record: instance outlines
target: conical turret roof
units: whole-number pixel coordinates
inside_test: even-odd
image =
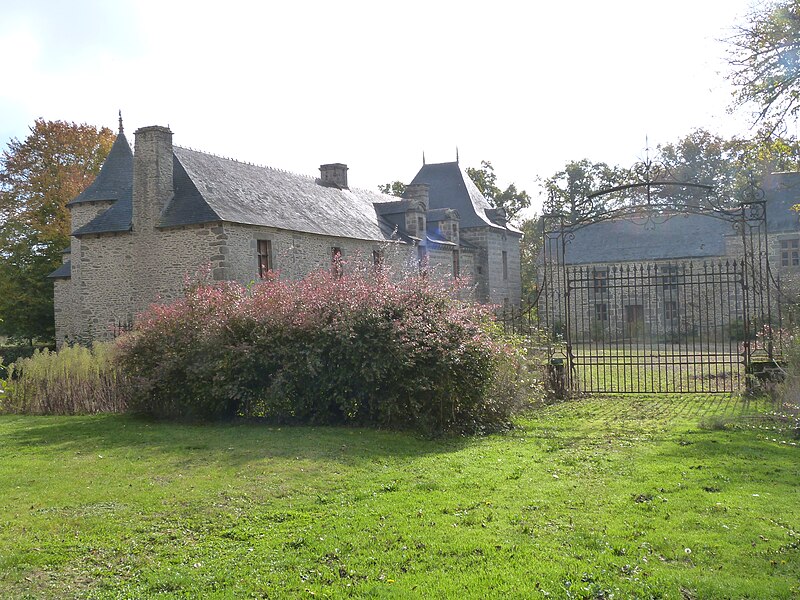
[[[68,206],[91,202],[104,201],[131,201],[133,181],[133,153],[123,132],[120,131],[96,179],[80,194],[68,203]]]

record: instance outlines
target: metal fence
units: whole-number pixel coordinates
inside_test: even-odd
[[[735,206],[718,206],[712,203],[676,206],[651,196],[648,182],[646,203],[597,212],[590,208],[585,216],[554,214],[542,216],[542,245],[536,313],[546,349],[551,376],[565,392],[636,393],[691,392],[728,393],[750,387],[764,371],[777,366],[780,357],[771,333],[782,320],[769,265],[770,246],[766,226],[766,202],[762,199],[744,201]],[[723,259],[685,259],[596,261],[585,251],[579,262],[572,255],[576,239],[587,239],[583,229],[605,221],[626,220],[641,228],[639,244],[647,244],[649,234],[680,214],[714,218],[731,225],[724,235]],[[605,237],[592,243],[613,246],[615,240]],[[669,248],[673,257],[681,249]]]
[[[606,267],[570,267],[566,269],[566,303],[555,333],[569,340],[570,374],[579,390],[589,392],[633,393],[654,392],[733,392],[740,386],[745,374],[744,344],[753,334],[746,330],[743,264],[736,261],[697,263],[689,262],[671,264],[641,263]]]

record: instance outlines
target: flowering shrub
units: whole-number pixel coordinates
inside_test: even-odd
[[[121,366],[133,383],[131,406],[134,410],[159,417],[222,418],[235,416],[264,417],[281,422],[347,424],[419,430],[428,433],[494,430],[507,426],[512,412],[520,402],[516,381],[522,358],[516,347],[504,342],[487,307],[458,301],[453,290],[421,276],[394,281],[385,273],[358,273],[336,277],[327,272],[316,272],[299,281],[285,281],[272,276],[248,289],[235,283],[198,283],[189,287],[184,298],[168,306],[153,306],[138,322],[133,333],[119,340]]]

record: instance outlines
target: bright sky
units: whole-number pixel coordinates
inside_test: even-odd
[[[201,0],[0,0],[0,52],[5,66],[0,92],[0,143],[4,149],[10,137],[24,138],[36,117],[117,128],[117,110],[121,108],[127,135],[143,125],[170,125],[175,144],[314,176],[323,162],[347,162],[351,186],[375,189],[378,184],[394,180],[410,181],[421,165],[423,151],[428,162],[453,161],[458,146],[461,165],[478,167],[483,159],[492,161],[501,185],[513,182],[539,200],[537,178],[552,175],[568,161],[584,158],[627,166],[644,156],[646,135],[651,146],[675,141],[699,126],[724,135],[747,134],[746,115],[727,115],[731,92],[724,79],[725,39],[749,8],[753,0],[673,0],[669,3],[637,0],[564,0],[559,2],[406,0],[402,2],[309,0],[208,2]]]

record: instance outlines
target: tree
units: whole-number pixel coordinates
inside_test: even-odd
[[[382,184],[378,186],[380,192],[386,194],[393,195],[398,197],[402,197],[405,191],[406,185],[397,179],[396,181],[390,183]]]
[[[480,169],[470,168],[465,169],[468,175],[482,193],[494,207],[504,209],[508,219],[512,221],[519,217],[522,210],[530,207],[531,199],[525,190],[517,190],[515,184],[510,184],[505,190],[501,190],[497,185],[493,166],[490,161],[482,160]]]
[[[563,169],[542,181],[546,196],[543,206],[544,214],[561,214],[574,222],[597,215],[609,209],[615,200],[609,197],[592,200],[588,198],[591,194],[621,184],[625,179],[623,171],[617,167],[611,167],[604,162],[594,163],[586,159],[568,162]]]
[[[800,0],[782,0],[763,4],[749,13],[743,26],[737,27],[734,35],[728,39],[729,47],[728,62],[732,70],[728,77],[736,89],[734,96],[734,107],[756,105],[755,122],[766,124],[768,132],[772,133],[784,125],[786,119],[796,117],[800,108]]]
[[[717,205],[725,206],[734,204],[746,198],[752,191],[752,186],[760,184],[765,176],[772,172],[786,170],[796,170],[799,165],[800,147],[797,140],[783,137],[763,129],[752,139],[736,138],[727,139],[699,128],[676,142],[659,146],[656,159],[666,170],[666,179],[708,185],[714,187],[710,196],[705,191],[689,188],[672,187],[661,190],[662,194],[669,197],[676,206],[698,205],[706,201],[707,197],[713,197]]]
[[[97,129],[89,125],[37,119],[25,140],[12,139],[0,158],[0,333],[19,339],[52,339],[54,335],[53,310],[53,286],[46,276],[60,265],[62,251],[69,246],[70,218],[66,203],[88,186],[97,174],[114,141],[114,134],[107,128]]]
[[[538,267],[542,245],[541,219],[537,217],[523,220],[519,227],[523,235],[520,244],[522,295],[523,302],[531,302],[535,299],[535,295],[538,283]]]

